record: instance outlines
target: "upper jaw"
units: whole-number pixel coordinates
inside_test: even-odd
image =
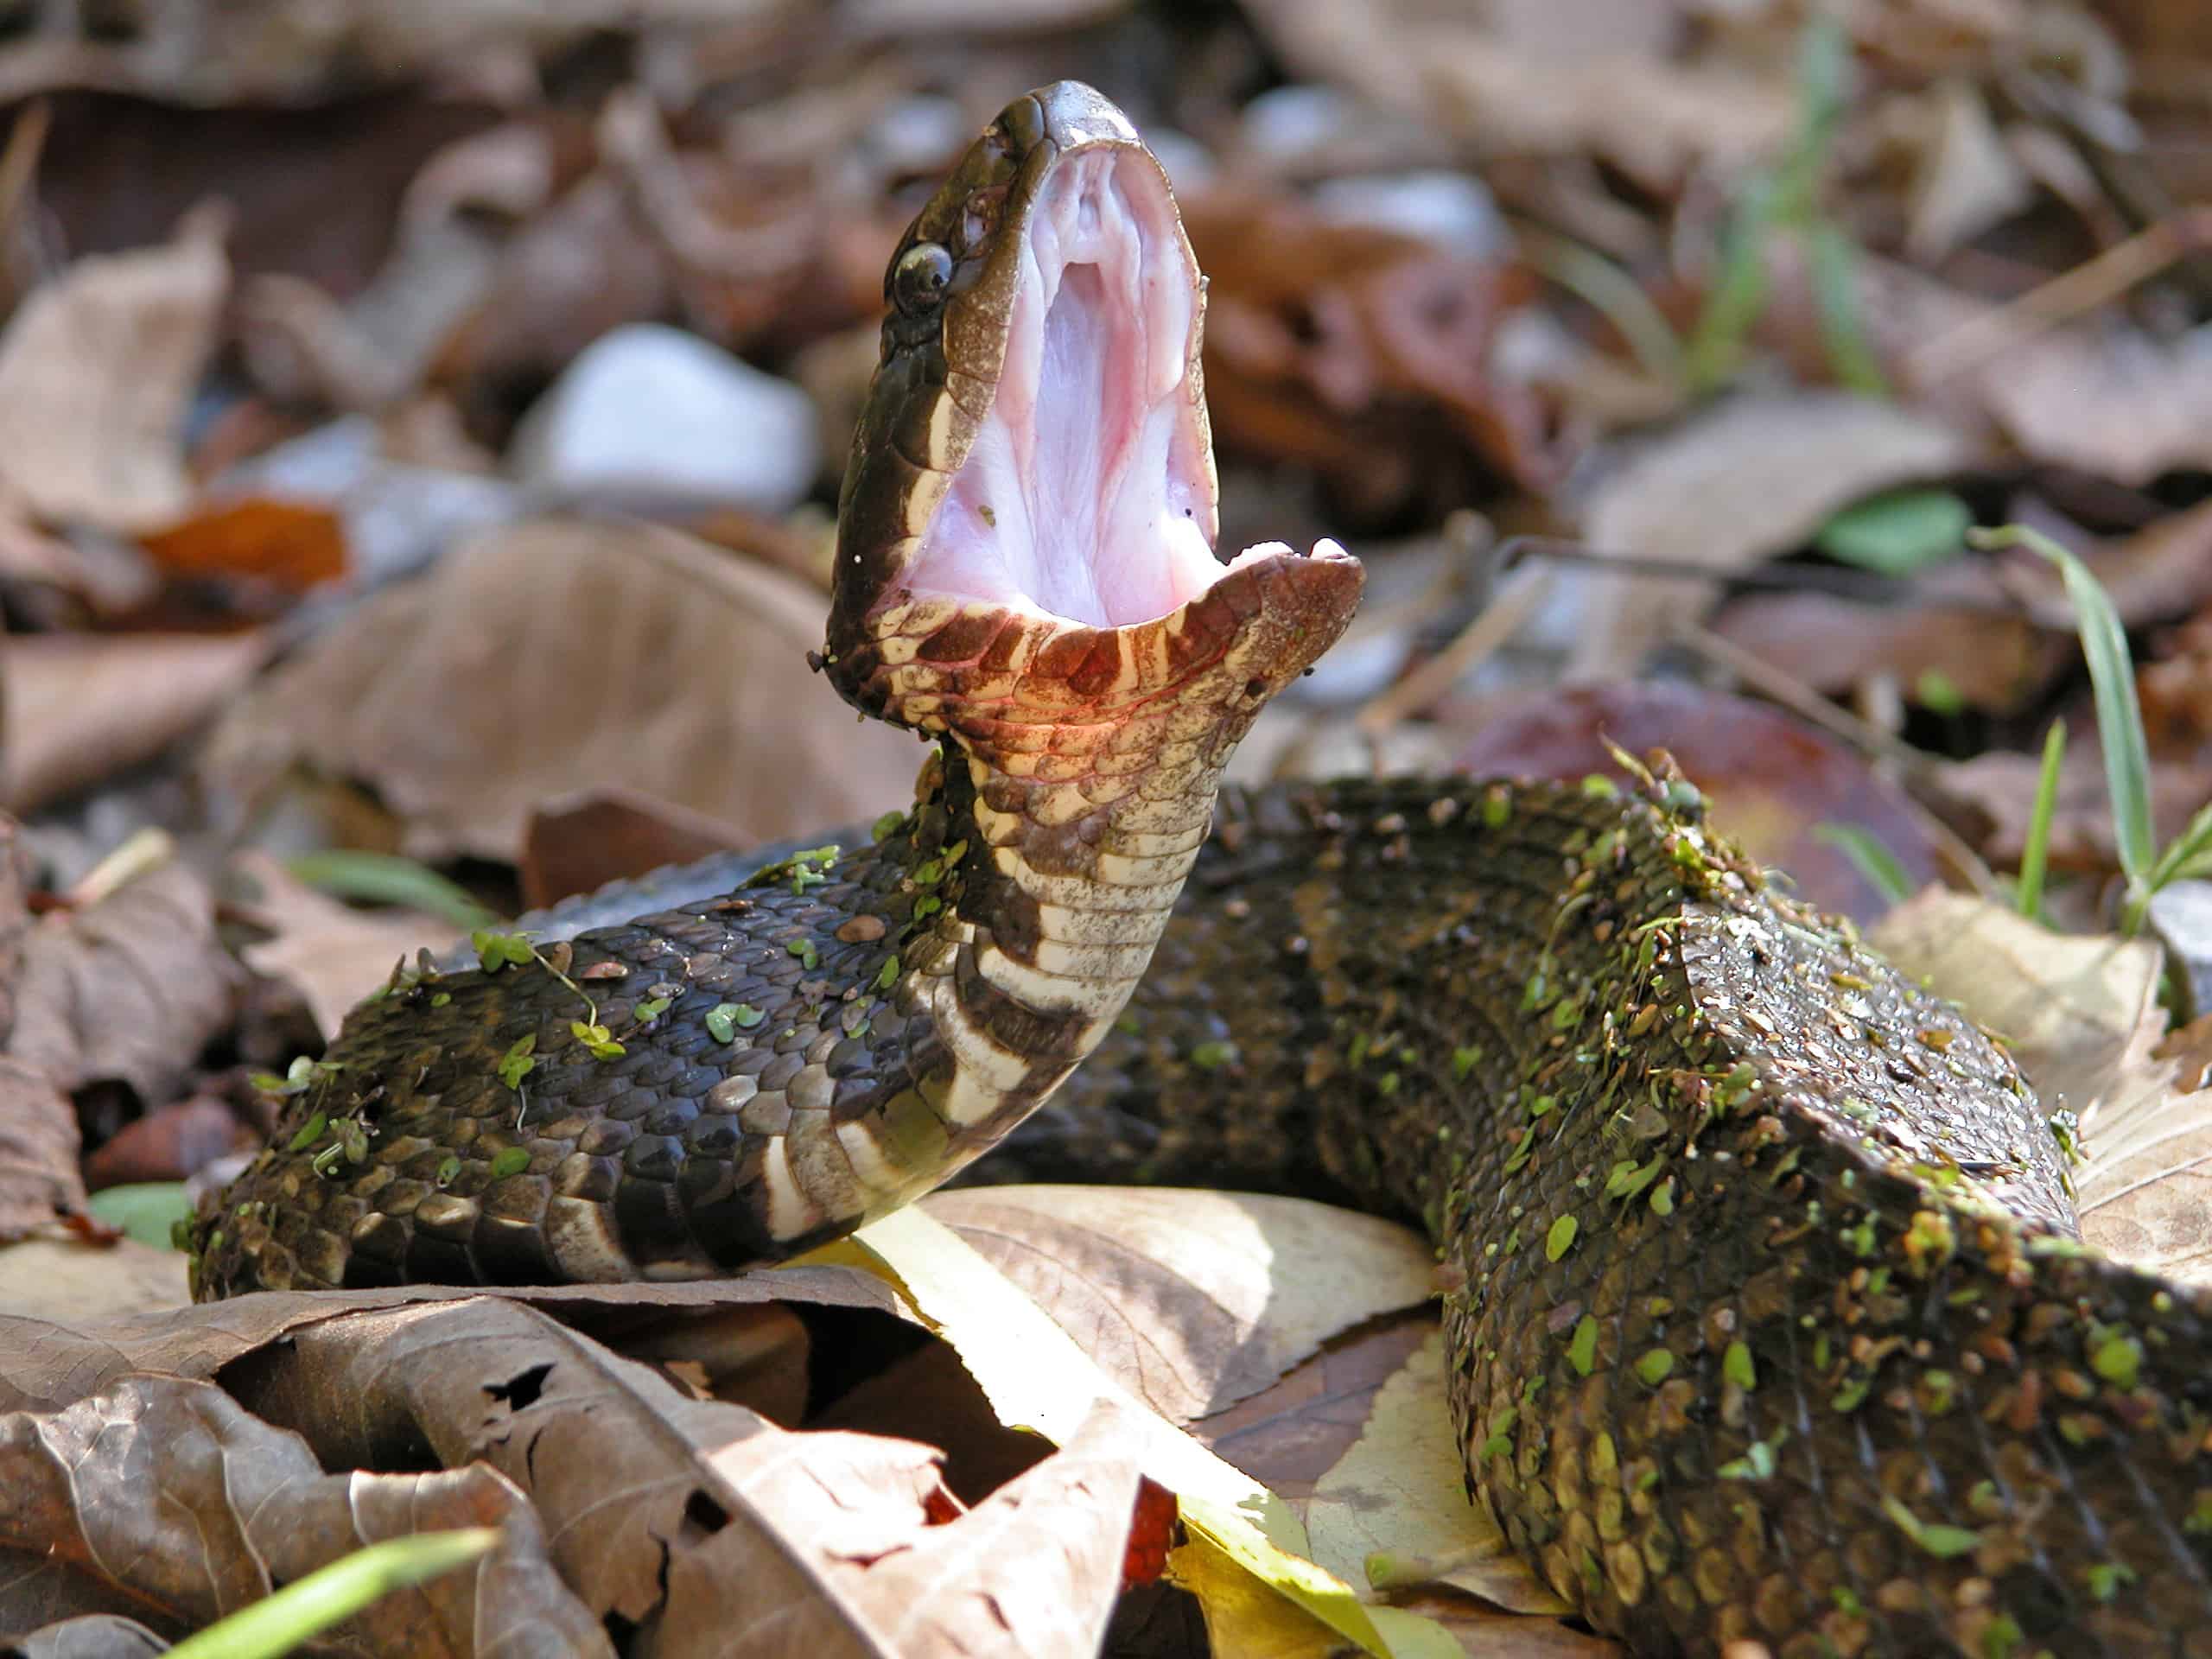
[[[950,476],[899,584],[909,592],[995,601],[1098,627],[1150,621],[1174,611],[1217,580],[1215,486],[1199,365],[1204,292],[1166,180],[1150,153],[1130,143],[1100,142],[1056,151],[1001,235],[1000,281],[979,284],[972,301],[1001,317],[995,378],[986,382],[951,364],[948,388],[957,403],[977,413],[942,458]],[[948,338],[964,318],[949,318]]]

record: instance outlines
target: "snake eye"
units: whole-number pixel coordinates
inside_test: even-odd
[[[941,301],[953,273],[953,258],[946,248],[938,243],[918,243],[902,254],[892,269],[889,296],[900,313],[912,316],[926,312]]]

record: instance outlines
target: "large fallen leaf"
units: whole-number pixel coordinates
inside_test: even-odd
[[[2075,1174],[2083,1238],[2113,1255],[2192,1284],[2212,1283],[2212,1093],[2178,1087],[2177,1064],[2158,1052],[2167,1022],[2158,996],[2162,953],[2148,942],[2054,934],[1998,906],[1931,890],[1899,908],[1871,937],[1907,974],[1926,975],[1931,986],[2005,1038],[2049,1110],[2069,1106],[2079,1114],[2090,1158]]]
[[[1949,473],[1967,458],[1966,444],[1949,429],[1890,404],[1829,391],[1741,395],[1694,415],[1662,436],[1624,445],[1582,504],[1583,534],[1593,546],[1616,555],[1694,564],[1721,575],[1794,548],[1839,508],[1878,492]],[[1581,579],[1590,596],[1567,668],[1570,680],[1630,677],[1646,654],[1696,618],[1710,601],[1707,583],[1634,577],[1611,571]]]
[[[28,1629],[57,1618],[99,1611],[127,1611],[177,1635],[223,1617],[370,1541],[460,1525],[499,1526],[502,1541],[482,1565],[381,1599],[321,1638],[336,1652],[462,1656],[511,1650],[511,1644],[548,1655],[612,1656],[606,1634],[554,1573],[531,1504],[506,1478],[481,1465],[431,1475],[325,1474],[300,1439],[254,1419],[217,1388],[173,1377],[134,1377],[52,1414],[16,1412],[0,1418],[0,1630]]]
[[[0,690],[4,690],[4,718],[0,720],[0,804],[22,813],[86,789],[155,756],[232,702],[269,656],[269,641],[258,632],[212,635],[61,633],[8,636],[0,645]]]
[[[1328,1338],[1376,1315],[1424,1303],[1434,1294],[1433,1251],[1409,1229],[1338,1208],[1289,1198],[1129,1187],[1026,1186],[972,1189],[931,1195],[925,1206],[1042,1307],[1109,1375],[1173,1423],[1189,1424],[1269,1385]]]
[[[428,859],[464,854],[513,861],[535,805],[580,788],[621,785],[721,819],[745,840],[769,840],[872,814],[908,798],[918,753],[910,739],[879,724],[862,728],[803,658],[821,636],[821,599],[785,575],[721,556],[676,532],[642,524],[544,521],[485,534],[454,552],[428,578],[385,591],[357,607],[295,661],[272,673],[217,732],[208,759],[211,777],[232,790],[251,794],[295,761],[369,781],[407,821],[406,851]]]
[[[80,1312],[65,1321],[16,1312],[0,1294],[0,1409],[51,1410],[115,1385],[129,1373],[148,1370],[204,1380],[312,1325],[347,1314],[383,1313],[499,1297],[593,1334],[604,1331],[634,1337],[640,1324],[704,1324],[795,1303],[910,1319],[897,1295],[877,1276],[851,1268],[823,1265],[716,1281],[523,1287],[493,1293],[469,1287],[416,1286],[384,1290],[266,1293],[197,1306],[154,1305],[92,1317]],[[12,1254],[0,1254],[0,1264],[12,1264]]]
[[[1303,1525],[1283,1501],[1173,1427],[1090,1360],[1071,1338],[965,1242],[918,1208],[887,1216],[821,1255],[873,1262],[958,1352],[1003,1423],[1032,1428],[1065,1446],[1095,1402],[1108,1400],[1130,1414],[1134,1456],[1145,1474],[1178,1495],[1182,1518],[1195,1541],[1371,1654],[1416,1659],[1452,1652],[1449,1637],[1430,1623],[1363,1604],[1344,1583],[1311,1561]]]
[[[687,1397],[653,1369],[620,1357],[514,1300],[482,1299],[333,1319],[297,1331],[239,1384],[251,1407],[302,1433],[327,1463],[372,1465],[422,1445],[450,1466],[486,1461],[517,1483],[542,1516],[563,1575],[594,1613],[656,1629],[660,1656],[764,1652],[880,1658],[918,1650],[1007,1655],[1083,1650],[1059,1643],[1070,1629],[1096,1633],[1112,1602],[1136,1488],[1134,1462],[1110,1417],[1092,1417],[1063,1465],[1043,1465],[1022,1487],[963,1517],[938,1478],[933,1447],[857,1433],[789,1433],[743,1408]],[[1030,1575],[1026,1589],[1004,1577],[1000,1567]]]
[[[1823,909],[1866,921],[1883,914],[1891,901],[1835,846],[1829,832],[1839,824],[1862,831],[1891,852],[1911,884],[1966,878],[1954,841],[1911,798],[1840,741],[1770,705],[1675,681],[1643,680],[1510,695],[1464,711],[1448,729],[1472,734],[1457,747],[1451,765],[1467,773],[1577,779],[1594,773],[1619,775],[1608,742],[1637,755],[1661,747],[1672,753],[1690,781],[1711,797],[1715,821],[1763,864],[1785,870],[1808,899]]]
[[[211,350],[229,282],[221,213],[189,216],[175,240],[162,247],[85,258],[24,302],[0,337],[0,479],[48,520],[79,522],[119,531],[156,528],[181,518],[193,496],[181,448],[183,416]]]

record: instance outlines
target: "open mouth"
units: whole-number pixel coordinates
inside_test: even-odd
[[[1215,484],[1197,354],[1203,312],[1192,257],[1156,162],[1133,147],[1078,149],[1058,161],[1015,234],[1020,238],[1003,363],[986,413],[901,582],[912,594],[996,604],[1096,627],[1124,627],[1173,614],[1241,563],[1287,552],[1279,543],[1252,550],[1226,566],[1214,556]]]

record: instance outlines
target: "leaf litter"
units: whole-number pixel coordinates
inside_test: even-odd
[[[313,1053],[354,996],[455,923],[303,889],[285,871],[409,855],[506,915],[677,856],[865,819],[906,799],[917,750],[850,717],[798,664],[818,634],[827,512],[878,332],[880,271],[912,200],[1010,89],[1087,66],[1160,141],[1214,281],[1208,363],[1232,545],[1299,528],[1347,536],[1379,570],[1529,532],[1669,574],[1543,571],[1473,625],[1452,582],[1369,618],[1360,652],[1279,702],[1239,763],[1254,772],[1404,753],[1580,776],[1594,737],[1678,746],[1716,810],[1825,903],[1874,921],[1886,879],[1995,890],[2040,837],[2056,936],[1981,899],[1916,900],[1884,934],[1946,988],[2009,1037],[2046,1096],[2085,1114],[2084,1227],[2110,1249],[2193,1276],[2208,1257],[2202,1025],[2171,1032],[2156,948],[2104,935],[2118,858],[2070,607],[2047,572],[1962,551],[1956,527],[2027,521],[2083,554],[2134,638],[2159,833],[2178,834],[2212,790],[2204,543],[2208,317],[2200,99],[2211,42],[2173,5],[2061,14],[1930,1],[1845,10],[1808,39],[1798,8],[1503,3],[1475,15],[1262,0],[1174,24],[1126,5],[752,10],[741,22],[575,7],[550,22],[479,4],[334,19],[259,0],[125,38],[54,8],[0,45],[0,85],[56,99],[19,121],[0,165],[0,785],[24,824],[0,969],[14,1029],[0,1072],[0,1402],[34,1440],[75,1413],[169,1422],[238,1401],[321,1440],[300,1503],[351,1478],[391,1508],[320,1547],[510,1515],[561,1641],[714,1650],[737,1573],[784,1586],[745,1605],[841,1651],[1011,1642],[1058,1653],[1124,1643],[1138,1603],[1204,1615],[1217,1651],[1592,1653],[1461,1501],[1427,1339],[1425,1250],[1377,1222],[1272,1200],[967,1190],[876,1237],[905,1292],[850,1268],[810,1267],[745,1285],[569,1287],[491,1300],[412,1291],[180,1309],[177,1258],[105,1238],[85,1178],[173,1173],[258,1131],[238,1079]],[[783,410],[646,480],[650,524],[546,515],[568,493],[517,433],[580,356],[639,324],[679,331]],[[33,1652],[151,1645],[210,1614],[188,1561],[157,1542],[163,1602],[73,1567],[33,1574],[0,1619]],[[428,1650],[483,1568],[395,1597],[342,1650]],[[745,498],[727,461],[777,455],[817,479],[791,512]],[[2037,747],[2054,719],[2072,728],[2053,823],[2036,821]],[[2152,911],[2177,970],[2201,950],[2174,889]],[[140,1492],[103,1487],[91,1513],[38,1524],[130,1526]],[[1005,1332],[1029,1332],[1066,1397],[1040,1400]],[[1182,1544],[1161,1531],[1159,1474],[1192,1494]],[[474,1510],[404,1496],[422,1480],[467,1482]],[[154,99],[86,122],[83,88]]]

